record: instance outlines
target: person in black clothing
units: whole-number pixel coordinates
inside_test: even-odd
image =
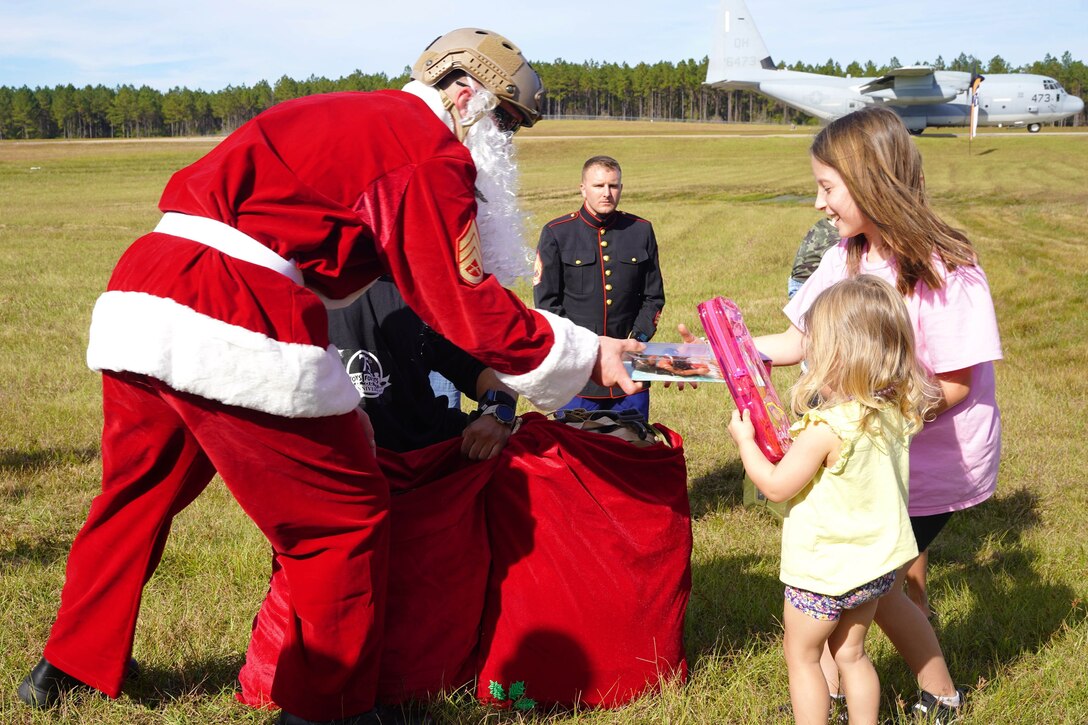
[[[609,156],[594,156],[583,164],[580,190],[584,201],[580,209],[550,221],[542,229],[538,246],[534,283],[534,306],[570,319],[576,324],[602,334],[646,342],[654,336],[665,299],[656,240],[651,222],[618,209],[622,186],[620,164]],[[635,409],[648,419],[649,390],[627,396],[619,387],[604,387],[591,382],[575,397],[559,409],[577,408],[617,410]]]
[[[429,328],[408,306],[392,281],[384,276],[348,307],[328,311],[330,341],[337,347],[349,376],[363,398],[361,404],[372,422],[377,447],[398,452],[413,450],[463,435],[462,452],[477,461],[497,456],[512,432],[517,395],[500,383],[492,370]],[[456,388],[481,404],[472,416],[449,406],[447,397],[434,395],[428,375],[435,370],[454,383]]]

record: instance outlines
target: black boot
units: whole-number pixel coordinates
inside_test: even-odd
[[[21,701],[31,706],[43,709],[53,707],[64,693],[81,688],[89,690],[93,688],[51,664],[43,657],[31,672],[18,687],[18,696]],[[130,659],[126,671],[126,679],[134,679],[140,677],[141,671],[139,663],[134,659]]]
[[[80,681],[51,664],[43,657],[18,687],[18,696],[20,700],[30,706],[44,709],[54,706],[64,693],[80,688],[91,689],[88,685]]]

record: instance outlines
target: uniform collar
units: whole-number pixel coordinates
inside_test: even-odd
[[[595,229],[610,228],[618,216],[618,211],[615,211],[605,216],[599,216],[590,211],[583,202],[583,204],[579,211],[579,215],[583,221]]]

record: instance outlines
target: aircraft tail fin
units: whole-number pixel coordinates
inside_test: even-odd
[[[706,83],[728,82],[735,79],[736,71],[767,70],[774,70],[776,66],[748,10],[745,0],[722,0],[716,23],[714,42],[708,65]]]

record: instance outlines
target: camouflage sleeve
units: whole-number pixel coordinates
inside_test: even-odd
[[[821,218],[809,230],[802,241],[796,254],[791,273],[791,277],[802,282],[807,279],[818,266],[825,251],[839,241],[839,236],[835,227],[827,218]]]

